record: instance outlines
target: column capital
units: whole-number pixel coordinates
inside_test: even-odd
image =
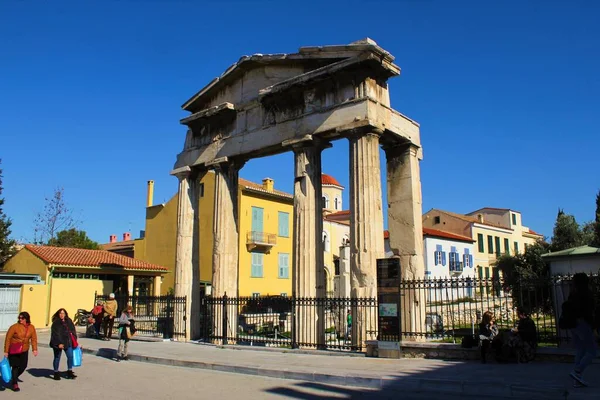
[[[239,158],[231,159],[228,157],[220,157],[206,163],[206,167],[209,167],[215,170],[222,170],[228,167],[232,167],[239,170],[246,164],[246,160]]]
[[[191,173],[191,169],[189,166],[185,166],[172,170],[170,174],[175,176],[180,180],[182,180],[188,178]]]
[[[379,137],[383,136],[384,131],[382,129],[373,127],[369,125],[370,126],[365,126],[358,128],[352,129],[347,131],[345,136],[349,139],[358,138],[365,136],[375,136]]]
[[[382,146],[383,149],[388,157],[393,156],[397,156],[407,154],[411,156],[417,156],[421,161],[423,157],[422,154],[422,148],[419,146],[411,142],[404,142],[406,143],[401,143],[387,144]]]
[[[320,148],[321,150],[332,147],[332,145],[330,142],[319,137],[316,137],[310,134],[297,138],[289,139],[282,142],[282,147],[290,147],[294,152],[299,151],[305,148],[309,147],[313,147]]]

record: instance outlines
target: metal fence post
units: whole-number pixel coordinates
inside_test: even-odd
[[[291,341],[291,347],[292,349],[296,349],[298,348],[297,339],[297,333],[296,312],[296,298],[292,296],[291,303],[291,328],[292,332]]]
[[[228,345],[227,336],[227,296],[225,291],[223,298],[222,327],[223,345]]]

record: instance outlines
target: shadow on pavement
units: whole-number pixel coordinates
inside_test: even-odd
[[[52,378],[52,376],[54,372],[52,369],[46,368],[30,368],[25,371],[28,373],[32,376],[35,377],[43,377]]]

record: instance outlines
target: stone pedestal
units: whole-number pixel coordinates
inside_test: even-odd
[[[324,261],[322,235],[323,227],[321,179],[321,157],[322,147],[309,143],[294,146],[295,162],[295,171],[293,226],[293,296],[298,299],[316,297],[322,299],[326,297]],[[301,345],[315,343],[319,346],[324,346],[324,306],[323,301],[309,305],[300,299],[295,311],[295,342]]]
[[[424,279],[425,274],[423,254],[422,209],[421,187],[419,165],[419,150],[416,146],[408,144],[385,149],[387,162],[388,227],[389,233],[389,244],[394,256],[400,258],[401,271],[403,280]],[[425,333],[425,305],[426,301],[423,290],[404,290],[401,317],[402,331],[410,338],[417,339],[421,336],[410,335],[410,333]]]
[[[238,297],[238,254],[239,238],[238,215],[238,175],[241,164],[234,162],[215,164],[215,200],[213,233],[214,237],[213,260],[212,295],[216,297],[223,297],[226,293],[227,297]],[[237,328],[237,305],[228,306],[226,326],[222,320],[215,320],[215,335],[220,336],[235,337]]]
[[[186,332],[186,339],[190,339],[191,335],[190,321],[189,314],[191,310],[192,294],[193,262],[194,217],[194,210],[197,203],[194,189],[195,185],[189,167],[174,171],[179,180],[176,248],[175,273],[175,283],[174,288],[175,296],[179,297],[186,296],[186,313],[185,318],[175,318],[175,332]]]
[[[351,293],[354,298],[377,298],[377,274],[376,259],[384,257],[384,249],[382,199],[379,147],[379,133],[366,133],[350,137],[350,232],[351,243],[350,256],[351,280]],[[361,308],[353,309],[352,344],[360,349],[364,348],[367,337],[367,332],[377,333],[377,322],[375,317],[369,317],[368,311]]]

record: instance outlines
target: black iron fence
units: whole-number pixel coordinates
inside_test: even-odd
[[[200,316],[202,339],[211,342],[218,341],[225,344],[237,344],[285,348],[308,348],[346,350],[361,350],[363,341],[377,338],[377,300],[369,298],[294,298],[277,296],[267,297],[228,297],[203,297]]]
[[[500,278],[462,278],[402,280],[398,289],[400,296],[399,304],[380,303],[374,298],[292,298],[276,296],[268,297],[204,297],[200,309],[201,339],[210,342],[286,348],[310,348],[355,351],[364,350],[366,340],[380,339],[393,341],[416,338],[431,342],[460,343],[464,336],[478,336],[479,324],[486,310],[492,313],[500,330],[510,330],[518,325],[517,307],[523,307],[536,325],[538,344],[548,346],[556,346],[570,341],[569,331],[559,329],[558,324],[562,303],[569,297],[571,276],[542,279],[532,279],[509,283]],[[591,277],[597,305],[600,310],[600,278]],[[397,323],[391,322],[389,316],[397,312],[399,319]],[[397,330],[397,335],[390,331],[390,327]]]
[[[186,297],[176,297],[171,295],[159,296],[140,296],[116,295],[115,299],[118,305],[117,318],[120,316],[124,308],[129,305],[132,306],[137,334],[140,335],[167,338],[185,338],[186,334],[185,322],[186,318]],[[97,295],[95,296],[96,302],[99,300],[105,301],[110,299],[107,295]]]
[[[401,325],[401,337],[420,337],[432,341],[461,343],[462,337],[474,335],[478,336],[479,327],[483,314],[489,310],[494,316],[499,330],[509,330],[518,326],[519,318],[516,310],[521,306],[536,324],[538,344],[554,346],[571,340],[569,332],[558,327],[562,303],[567,299],[570,292],[571,280],[569,275],[542,279],[524,279],[511,283],[499,278],[480,279],[474,278],[459,278],[412,280],[405,280],[400,283],[401,302],[400,309],[413,312],[415,316],[413,321],[403,321]],[[592,288],[595,294],[596,305],[600,307],[600,280],[596,277],[592,277]]]

